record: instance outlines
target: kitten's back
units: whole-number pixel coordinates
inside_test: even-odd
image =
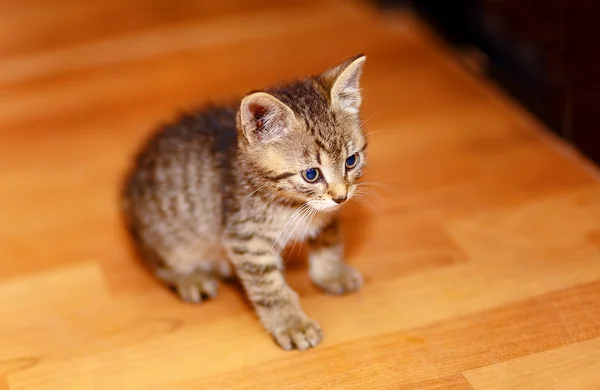
[[[222,220],[223,198],[227,196],[226,190],[231,179],[231,165],[235,160],[237,136],[235,124],[235,108],[211,106],[197,112],[180,116],[176,121],[162,127],[147,140],[135,158],[123,192],[125,212],[129,227],[140,244],[151,242],[152,246],[169,251],[184,247],[183,243],[203,237],[210,241],[219,233]]]

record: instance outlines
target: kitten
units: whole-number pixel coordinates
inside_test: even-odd
[[[322,329],[302,311],[297,294],[285,282],[280,254],[290,241],[307,239],[309,244],[309,274],[312,281],[327,292],[337,294],[354,291],[362,286],[361,274],[343,262],[343,249],[336,215],[340,206],[354,195],[365,164],[366,140],[359,117],[361,101],[359,81],[366,56],[361,54],[322,73],[264,90],[250,93],[234,106],[211,106],[199,112],[183,115],[178,121],[163,127],[151,137],[137,156],[127,179],[123,194],[124,213],[137,249],[158,278],[175,290],[184,301],[197,302],[217,296],[217,278],[237,275],[262,324],[284,350],[315,347],[322,339]]]

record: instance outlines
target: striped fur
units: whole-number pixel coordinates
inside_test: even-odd
[[[263,326],[284,349],[306,349],[317,345],[323,337],[319,325],[303,313],[296,293],[286,284],[280,254],[290,241],[309,239],[311,251],[309,273],[314,283],[328,292],[337,294],[358,289],[362,280],[358,272],[343,263],[343,245],[339,236],[337,221],[338,201],[352,197],[365,164],[366,142],[359,116],[360,102],[359,81],[365,56],[359,55],[323,73],[248,94],[232,106],[211,106],[194,113],[186,114],[155,132],[140,150],[129,173],[123,193],[124,212],[132,237],[144,260],[161,280],[175,290],[186,301],[198,302],[217,295],[217,279],[237,274]],[[310,184],[302,177],[302,171],[317,167],[321,173],[320,179]],[[345,169],[345,159],[358,152],[359,163],[354,169]]]

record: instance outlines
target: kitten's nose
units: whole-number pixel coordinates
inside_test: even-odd
[[[344,195],[336,198],[332,198],[333,201],[339,204],[340,204],[346,201],[347,199],[347,194]]]

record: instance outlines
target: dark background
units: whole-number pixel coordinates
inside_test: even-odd
[[[434,28],[443,39],[459,48],[474,47],[485,55],[487,65],[485,72],[557,134],[572,143],[596,162],[600,164],[600,134],[597,129],[600,122],[600,50],[598,46],[600,39],[600,0],[382,0],[378,3],[384,7],[411,7]]]

